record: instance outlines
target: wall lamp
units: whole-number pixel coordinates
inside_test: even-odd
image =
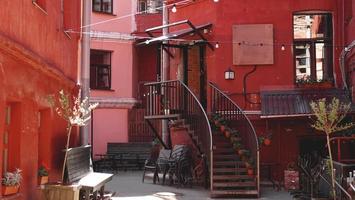
[[[229,68],[224,72],[224,76],[225,80],[234,80],[235,76],[235,72],[230,68]]]

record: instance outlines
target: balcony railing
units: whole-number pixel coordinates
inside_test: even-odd
[[[257,187],[258,193],[260,190],[260,168],[259,170],[260,162],[259,158],[260,156],[258,139],[254,128],[250,121],[241,108],[236,104],[224,93],[213,83],[209,82],[209,84],[211,91],[211,112],[220,114],[225,120],[231,123],[231,125],[235,126],[239,132],[242,139],[243,143],[250,151],[253,158],[256,162],[256,171]]]

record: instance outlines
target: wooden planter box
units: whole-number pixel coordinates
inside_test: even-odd
[[[299,189],[299,172],[297,171],[289,170],[285,170],[284,173],[284,180],[285,190],[295,190]]]
[[[79,200],[79,195],[81,187],[82,186],[76,185],[54,185],[48,184],[44,186],[44,189],[42,189],[42,196],[41,200]]]
[[[2,185],[2,196],[6,196],[16,194],[19,190],[19,185],[15,186],[6,186]]]

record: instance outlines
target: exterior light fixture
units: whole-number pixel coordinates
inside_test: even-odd
[[[285,46],[286,45],[282,44],[281,49],[283,51],[285,51]]]
[[[230,68],[227,68],[229,69],[225,71],[224,74],[225,80],[234,80],[235,76],[235,72]]]
[[[217,50],[219,48],[219,44],[220,43],[216,42],[215,47]]]
[[[218,0],[212,0],[216,3],[220,1]]]
[[[177,11],[176,5],[174,4],[171,10],[173,13],[176,13]]]

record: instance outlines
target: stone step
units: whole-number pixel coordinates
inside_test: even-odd
[[[227,161],[216,161],[213,163],[215,167],[218,166],[233,166],[231,167],[240,166],[240,167],[243,166],[244,168],[245,164],[243,161],[237,161],[229,160]]]

